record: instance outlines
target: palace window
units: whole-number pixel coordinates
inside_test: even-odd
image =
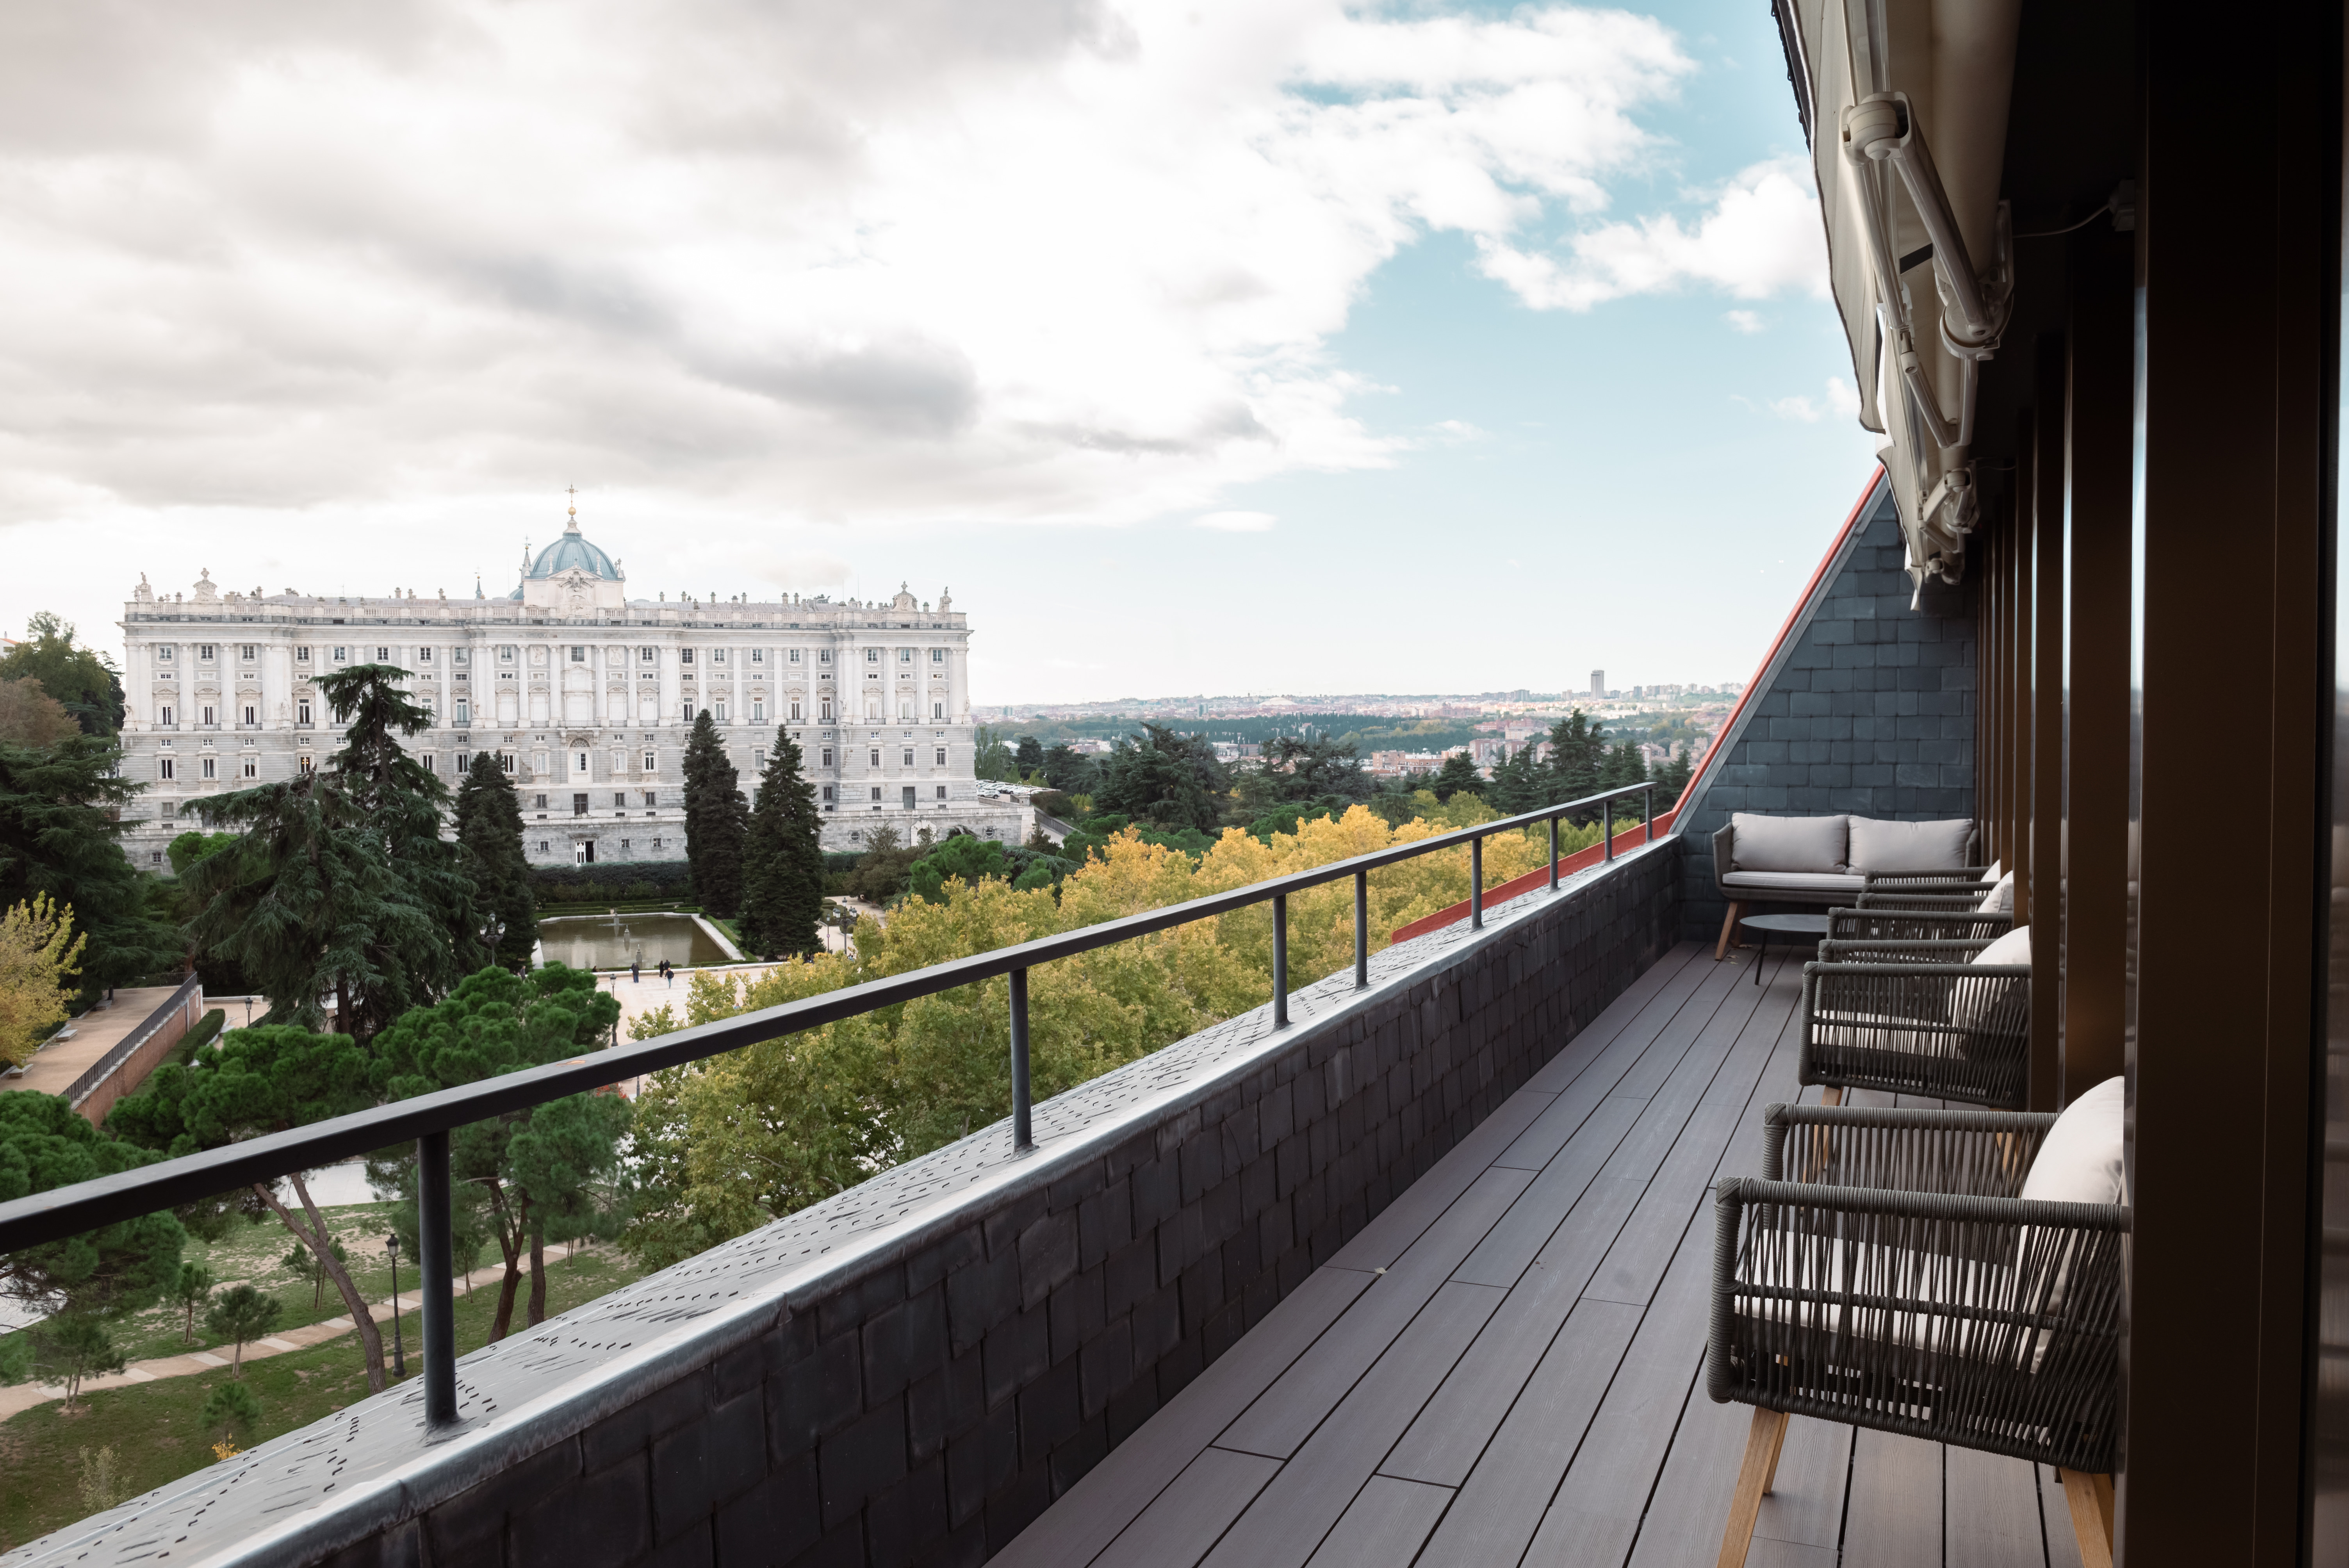
[[[642,804],[647,808],[653,808],[657,806],[657,792],[648,790],[642,792]]]
[[[343,645],[336,645],[333,650],[333,661],[337,664],[342,664],[347,662],[347,647]]]
[[[827,747],[822,748],[822,766],[828,768],[834,766],[834,753],[833,748]]]
[[[159,707],[159,724],[164,727],[171,727],[174,722],[174,709],[169,705],[164,705]]]
[[[242,776],[247,779],[256,779],[258,774],[257,757],[248,756],[242,759]]]
[[[202,778],[207,780],[216,779],[216,758],[208,755],[200,758],[200,773]]]
[[[158,646],[155,651],[157,659],[160,662],[171,662],[175,656],[175,650],[173,646],[166,645]]]
[[[827,784],[821,787],[822,799],[828,804],[833,802],[835,796],[834,786]]]
[[[615,806],[625,808],[626,804],[626,795],[625,791],[615,791]]]
[[[305,664],[310,662],[311,648],[305,646],[299,646],[295,649],[295,662],[298,664]]]
[[[162,864],[164,857],[162,851],[150,851],[150,866],[159,866]]]
[[[215,646],[212,645],[199,645],[199,657],[202,662],[212,662],[215,657]]]
[[[930,649],[930,662],[934,665],[943,665],[946,661],[946,651],[942,648],[934,648]]]
[[[429,664],[433,662],[433,648],[429,646],[421,646],[417,649],[417,659],[421,664]]]
[[[819,651],[819,663],[827,665],[833,663],[832,652],[828,649]]]
[[[683,720],[689,724],[695,720],[695,706],[690,700],[681,704],[681,712]]]
[[[914,765],[914,749],[909,747],[903,749],[902,766],[909,768]]]
[[[936,799],[941,801],[945,800],[947,797],[947,786],[940,784],[936,787]]]
[[[766,764],[767,755],[763,748],[753,749],[752,755],[754,774],[762,774]]]
[[[538,853],[549,853],[550,846],[548,841],[538,841]]]
[[[720,698],[716,701],[714,707],[714,719],[719,723],[725,723],[728,719],[728,705],[725,699]]]
[[[510,665],[515,663],[517,655],[517,646],[511,645],[499,645],[499,663]]]
[[[833,716],[833,700],[828,697],[822,700],[821,705],[821,720],[827,722],[831,721]]]
[[[874,802],[879,802],[882,798],[882,787],[873,785],[870,789],[870,799]]]
[[[312,725],[313,721],[312,704],[307,700],[299,700],[296,705],[296,719],[298,725],[305,727]]]
[[[162,757],[158,758],[158,779],[168,782],[175,779],[175,758],[169,757]]]
[[[206,726],[211,726],[216,723],[216,708],[211,705],[203,705],[201,709],[201,723]]]
[[[866,648],[865,653],[865,661],[869,664],[876,664],[880,662],[880,650],[876,648]]]
[[[533,810],[546,810],[548,797],[544,794],[536,794],[533,798]]]
[[[933,719],[943,719],[945,716],[945,705],[941,702],[933,702]]]
[[[462,726],[470,723],[470,705],[468,700],[460,697],[455,705],[455,721],[458,725]]]
[[[257,706],[247,704],[243,708],[243,723],[247,727],[254,726],[257,722]]]
[[[589,769],[589,754],[584,751],[574,753],[574,772],[579,774],[585,775]]]
[[[755,648],[750,650],[750,661],[753,665],[763,665],[764,648]]]
[[[765,719],[765,705],[762,699],[753,699],[752,704],[751,720],[755,723],[763,723]]]
[[[878,748],[870,749],[870,758],[869,766],[878,769],[881,765],[881,753]]]
[[[500,752],[498,759],[502,770],[510,776],[514,772],[516,765],[516,755],[512,752]]]
[[[795,648],[789,650],[788,662],[797,664],[802,662],[802,650]]]
[[[246,662],[254,662],[257,657],[257,645],[243,645],[241,652],[242,659]]]
[[[679,664],[686,665],[689,665],[695,663],[695,649],[688,647],[679,649]]]
[[[723,647],[711,650],[709,663],[716,665],[722,665],[728,663],[727,651]]]
[[[379,663],[388,663],[391,657],[392,650],[388,646],[378,645],[376,650],[376,660]]]
[[[792,700],[789,705],[789,717],[792,721],[800,721],[802,717],[802,703],[797,700]]]
[[[297,769],[301,774],[309,775],[315,772],[315,758],[305,754],[297,758]]]
[[[468,773],[470,767],[470,754],[460,751],[454,754],[454,771],[460,776]]]
[[[576,664],[583,664],[586,662],[587,649],[583,645],[572,645],[569,651],[570,662]]]
[[[944,767],[947,762],[947,748],[944,747],[937,747],[935,753],[935,765]]]
[[[466,665],[469,662],[469,650],[460,647],[452,650],[451,656],[451,663],[458,665]]]
[[[652,751],[647,751],[642,754],[642,771],[648,772],[656,771],[657,768],[657,754]]]
[[[177,801],[166,800],[160,803],[160,815],[163,820],[168,821],[176,819],[178,809]]]
[[[639,650],[639,663],[649,664],[657,662],[657,648],[649,646],[641,646]]]

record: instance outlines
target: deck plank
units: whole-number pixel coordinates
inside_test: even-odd
[[[1446,1213],[1444,1224],[1432,1228],[1350,1306],[1345,1315],[1215,1439],[1221,1446],[1280,1458],[1293,1455],[1449,1280],[1454,1272],[1531,1181],[1531,1172],[1494,1167],[1486,1171]]]
[[[1877,1568],[1941,1568],[1944,1526],[1943,1450],[1940,1444],[1865,1429],[1858,1430],[1854,1447],[1844,1546],[1847,1559]]]
[[[2019,1563],[2044,1564],[2045,1554],[2034,1467],[2029,1461],[1949,1446],[1944,1451],[1946,1510],[1943,1568],[2013,1568]]]
[[[1519,1283],[1381,1467],[1382,1473],[1452,1487],[1461,1486],[1530,1380],[1573,1310],[1589,1276],[1640,1196],[1638,1182],[1598,1182],[1568,1216],[1536,1264]]]
[[[1526,1088],[1552,1094],[1563,1090],[1591,1059],[1611,1045],[1626,1031],[1649,1026],[1651,1018],[1668,1017],[1692,991],[1702,977],[1693,963],[1702,944],[1685,942],[1671,948],[1638,978],[1561,1051],[1528,1078]]]
[[[1143,1433],[1118,1446],[991,1561],[1000,1568],[1084,1568],[1171,1484],[1233,1419],[1336,1322],[1377,1276],[1325,1267],[1308,1276],[1257,1326],[1151,1418]]]
[[[1552,1096],[1522,1088],[1501,1104],[1480,1124],[1368,1222],[1324,1266],[1370,1271],[1390,1267],[1423,1236],[1446,1216],[1454,1202],[1493,1166],[1496,1157],[1548,1104]]]
[[[1110,1553],[1123,1568],[1193,1568],[1280,1469],[1279,1461],[1209,1448],[1201,1453],[1111,1545]]]
[[[1210,1568],[1303,1568],[1398,1437],[1402,1433],[1499,1304],[1504,1293],[1490,1286],[1448,1283],[1258,1495],[1206,1560]]]
[[[1524,1192],[1457,1270],[1454,1278],[1506,1287],[1521,1278],[1610,1159],[1642,1109],[1638,1102],[1609,1098],[1538,1173]]]
[[[1309,1563],[1307,1568],[1409,1568],[1454,1494],[1449,1489],[1374,1475],[1353,1501]]]
[[[1754,1413],[1753,1406],[1714,1404],[1706,1397],[1701,1377],[1694,1382],[1630,1560],[1633,1568],[1673,1568],[1713,1562],[1719,1551]],[[1833,1553],[1839,1541],[1852,1431],[1848,1427],[1797,1417],[1789,1425],[1772,1492],[1765,1494],[1754,1531],[1754,1540]]]
[[[2048,1568],[2082,1568],[2083,1562],[2060,1473],[2051,1466],[2033,1466],[2039,1494]]]

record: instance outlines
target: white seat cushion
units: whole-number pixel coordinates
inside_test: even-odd
[[[1870,819],[1855,815],[1848,819],[1847,864],[1856,872],[1906,873],[1960,870],[1966,865],[1966,850],[1974,830],[1971,820],[1898,821]]]
[[[1732,818],[1733,836],[1732,864],[1733,871],[1829,873],[1842,873],[1847,862],[1847,818],[1842,815],[1814,817],[1784,817],[1736,812]]]
[[[1952,995],[1951,1006],[1952,1022],[1968,1028],[1978,1025],[1993,1006],[2006,995],[2013,982],[1992,984],[1961,985]],[[2027,925],[2013,927],[1967,961],[1971,965],[2027,965],[2031,964],[2031,929]]]
[[[1978,907],[1984,913],[2013,913],[2014,902],[2014,880],[2013,872],[2007,872],[1999,878]]]
[[[2026,1200],[2114,1204],[2122,1202],[2125,1093],[2125,1080],[2117,1075],[2087,1090],[2069,1105],[2044,1138],[2019,1195]]]
[[[1994,859],[1981,880],[1983,883],[1995,884],[2004,875],[2002,861]]]
[[[1862,877],[1829,872],[1763,872],[1739,870],[1723,875],[1719,881],[1725,890],[1765,892],[1773,891],[1847,894],[1856,899],[1865,889],[1866,883]]]

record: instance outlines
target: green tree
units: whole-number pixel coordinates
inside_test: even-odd
[[[1041,771],[1044,759],[1044,749],[1038,738],[1031,735],[1019,736],[1014,753],[1014,765],[1019,778],[1024,779]]]
[[[1643,753],[1636,742],[1625,741],[1608,750],[1601,767],[1599,789],[1614,789],[1644,782],[1648,778],[1648,770]],[[1613,816],[1618,822],[1642,820],[1643,798],[1637,796],[1626,796],[1614,802]]]
[[[927,840],[910,847],[901,841],[894,828],[885,824],[871,830],[865,851],[850,877],[846,891],[850,896],[875,904],[885,905],[905,892],[911,865],[930,851]]]
[[[381,1091],[395,1099],[471,1083],[605,1048],[618,1016],[618,1001],[597,988],[594,974],[555,964],[519,975],[493,966],[471,976],[442,1002],[408,1014],[377,1040],[374,1078]],[[616,1094],[578,1094],[469,1125],[451,1134],[452,1171],[457,1181],[479,1185],[488,1195],[492,1233],[504,1257],[505,1272],[490,1339],[496,1342],[510,1329],[525,1249],[531,1260],[530,1324],[543,1320],[544,1245],[548,1220],[577,1221],[589,1210],[616,1170],[631,1116],[628,1101]],[[390,1187],[412,1204],[412,1161],[401,1161]]]
[[[1041,770],[1047,782],[1052,789],[1071,795],[1091,794],[1097,787],[1099,771],[1092,758],[1077,753],[1067,744],[1057,744],[1043,750]]]
[[[1458,751],[1447,756],[1443,766],[1433,777],[1428,785],[1440,803],[1449,801],[1454,794],[1466,793],[1482,798],[1488,785],[1467,752]]]
[[[149,908],[150,879],[132,866],[119,842],[121,815],[131,807],[141,786],[118,776],[121,753],[110,740],[79,734],[41,749],[0,744],[0,909],[43,895],[72,907],[77,926],[88,939],[80,977],[85,996],[138,983],[177,962],[182,948],[176,932]]]
[[[743,892],[740,926],[745,944],[755,953],[771,955],[803,954],[816,950],[823,898],[823,858],[821,844],[821,819],[813,786],[802,776],[802,753],[787,730],[779,729],[750,812],[743,861]]]
[[[71,712],[48,696],[38,680],[28,676],[11,680],[0,678],[0,741],[37,748],[52,745],[69,736],[83,733]]]
[[[975,777],[982,780],[1009,780],[1017,778],[1015,754],[1000,732],[981,725],[975,731]]]
[[[33,1374],[36,1359],[36,1336],[28,1328],[0,1335],[0,1386],[19,1386]]]
[[[1553,725],[1550,734],[1551,754],[1548,759],[1548,804],[1557,804],[1595,794],[1600,788],[1607,758],[1607,736],[1603,726],[1594,722],[1578,707]],[[1576,812],[1570,819],[1578,825],[1587,825],[1598,817],[1596,810]]]
[[[1495,767],[1484,798],[1499,816],[1513,816],[1550,803],[1546,798],[1545,783],[1532,747],[1525,745]]]
[[[322,1262],[305,1248],[297,1244],[280,1260],[281,1265],[298,1274],[305,1274],[312,1278],[314,1288],[314,1311],[323,1305],[323,1292],[327,1276]],[[341,1242],[336,1241],[331,1243],[333,1258],[347,1265],[348,1254]]]
[[[512,782],[492,752],[476,753],[455,799],[456,834],[468,874],[475,883],[475,906],[481,921],[481,940],[501,965],[516,969],[531,963],[536,942],[535,901],[530,868],[523,849],[523,820]]]
[[[280,1301],[248,1284],[240,1284],[222,1293],[206,1312],[207,1331],[217,1339],[233,1343],[232,1378],[241,1378],[242,1346],[245,1343],[266,1336],[273,1331],[282,1310]]]
[[[987,878],[1004,879],[1009,874],[1003,847],[998,841],[985,840],[968,832],[951,835],[908,869],[908,889],[914,895],[933,903],[944,903],[943,883],[955,877],[972,883]]]
[[[206,1304],[217,1282],[212,1269],[191,1261],[182,1263],[170,1293],[172,1303],[183,1311],[183,1343],[194,1343],[193,1324],[196,1310]]]
[[[48,1318],[33,1331],[40,1356],[66,1388],[65,1411],[75,1411],[83,1381],[89,1377],[120,1371],[126,1361],[98,1313],[69,1309]]]
[[[1374,789],[1360,761],[1354,745],[1332,739],[1325,735],[1308,738],[1288,736],[1277,737],[1264,748],[1267,776],[1278,781],[1283,799],[1307,801],[1330,796],[1348,801],[1367,799]]]
[[[1231,786],[1229,777],[1206,738],[1145,723],[1143,735],[1120,740],[1102,766],[1102,781],[1094,792],[1097,809],[1104,813],[1145,818],[1167,829],[1187,827],[1211,832],[1218,827]]]
[[[1669,758],[1656,769],[1654,776],[1657,783],[1656,801],[1659,813],[1672,810],[1685,791],[1694,774],[1694,761],[1692,745],[1684,742]]]
[[[121,1221],[81,1234],[0,1254],[0,1292],[29,1306],[50,1311],[59,1300],[70,1310],[119,1314],[156,1301],[177,1279],[187,1233],[169,1212]],[[61,1097],[19,1090],[0,1095],[0,1202],[15,1200],[136,1169],[160,1157],[102,1135]]]
[[[298,1026],[267,1025],[232,1031],[212,1050],[189,1065],[168,1064],[156,1069],[145,1092],[119,1102],[108,1118],[108,1129],[130,1144],[179,1157],[350,1113],[377,1103],[367,1056],[347,1034],[321,1034]],[[385,1387],[381,1337],[368,1307],[340,1258],[301,1171],[285,1178],[302,1213],[298,1217],[267,1181],[251,1184],[251,1192],[327,1274],[358,1332],[370,1392]]]
[[[710,916],[730,919],[740,907],[742,892],[742,860],[748,816],[740,789],[739,772],[729,760],[709,710],[699,712],[691,730],[683,762],[687,849],[695,892]]]
[[[124,717],[124,696],[117,671],[107,655],[74,645],[76,627],[52,614],[41,611],[29,617],[27,640],[0,654],[0,682],[34,678],[47,696],[62,705],[88,736],[109,738],[119,733]]]
[[[248,1439],[262,1417],[261,1405],[251,1387],[234,1378],[214,1386],[208,1393],[200,1412],[200,1422],[205,1429],[220,1433],[223,1440],[241,1436]]]

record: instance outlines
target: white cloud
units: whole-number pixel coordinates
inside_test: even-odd
[[[1840,377],[1829,377],[1826,385],[1826,400],[1828,407],[1838,416],[1856,418],[1860,414],[1860,402],[1856,389]]]
[[[393,0],[355,11],[265,0],[223,9],[132,0],[124,7],[62,11],[0,58],[0,525],[191,510],[298,517],[308,508],[425,501],[465,509],[586,479],[616,495],[683,497],[802,529],[1025,521],[1126,521],[1209,507],[1232,487],[1283,472],[1383,466],[1414,442],[1374,431],[1351,407],[1367,389],[1325,347],[1379,263],[1430,227],[1470,233],[1495,268],[1546,211],[1593,213],[1652,147],[1636,115],[1669,97],[1692,64],[1656,20],[1557,4],[1494,19],[1369,14],[1330,0],[871,0],[779,7],[721,0],[660,5]],[[1716,227],[1770,231],[1784,193],[1749,181],[1688,237],[1671,221],[1593,229],[1569,286],[1592,299],[1645,285],[1636,246],[1672,251],[1671,275],[1709,275]]]
[[[1777,417],[1809,423],[1816,423],[1821,417],[1821,407],[1809,396],[1791,395],[1768,401],[1765,407]]]
[[[1626,295],[1669,291],[1692,283],[1709,284],[1739,298],[1760,299],[1793,288],[1824,298],[1828,288],[1823,232],[1809,168],[1798,158],[1779,158],[1753,165],[1726,183],[1692,228],[1670,214],[1599,224],[1570,236],[1565,257],[1521,249],[1501,238],[1479,234],[1482,267],[1535,308],[1581,310]]]
[[[1737,332],[1749,335],[1757,334],[1764,330],[1764,325],[1756,312],[1734,308],[1723,314],[1723,319]]]
[[[1195,526],[1226,532],[1259,532],[1270,531],[1277,522],[1276,515],[1259,511],[1223,511],[1202,515],[1195,520]]]

